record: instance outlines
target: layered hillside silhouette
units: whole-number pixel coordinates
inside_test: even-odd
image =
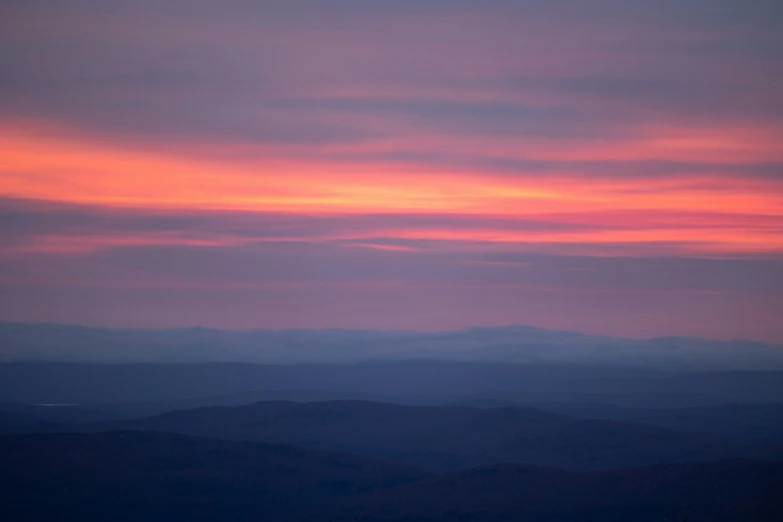
[[[641,522],[771,522],[783,519],[777,491],[782,490],[783,432],[783,379],[778,371],[678,371],[610,365],[528,364],[452,361],[369,361],[360,363],[279,365],[231,363],[156,364],[0,363],[0,439],[0,511],[13,521],[163,521],[380,522]]]
[[[352,456],[310,451],[292,447],[223,441],[156,433],[115,433],[93,434],[11,435],[0,438],[0,505],[5,520],[22,521],[59,520],[63,521],[108,520],[169,522],[173,520],[209,521],[228,520],[289,520],[292,513],[319,509],[338,498],[414,481],[427,476],[423,472],[400,465],[373,461]]]
[[[70,522],[100,520],[168,522],[179,519],[200,522],[265,520],[271,522],[382,522],[449,522],[453,521],[500,522],[567,522],[691,520],[698,522],[777,522],[783,514],[783,502],[778,495],[783,479],[783,464],[743,461],[686,464],[590,473],[573,473],[560,470],[508,464],[477,468],[436,477],[407,467],[333,453],[317,452],[284,446],[223,441],[166,434],[111,432],[95,434],[12,435],[0,438],[0,506],[6,520],[23,521],[56,520]]]
[[[783,454],[778,448],[770,449],[723,437],[679,432],[641,424],[600,420],[581,420],[533,408],[491,408],[406,406],[362,401],[340,401],[299,403],[276,401],[237,407],[213,407],[174,411],[150,418],[75,426],[71,429],[95,431],[118,430],[153,431],[229,439],[291,444],[308,448],[346,452],[398,461],[439,471],[504,462],[516,462],[575,470],[589,470],[762,455],[766,449],[773,456]]]
[[[330,516],[319,516],[320,521],[351,520],[355,522],[407,521],[428,522],[470,521],[475,522],[654,522],[662,521],[729,522],[775,522],[783,515],[783,500],[778,496],[783,479],[783,466],[778,463],[763,463],[748,461],[723,461],[714,463],[685,464],[594,473],[570,473],[558,470],[517,465],[501,465],[474,469],[367,495],[343,504]]]

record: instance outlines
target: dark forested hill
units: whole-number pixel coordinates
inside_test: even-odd
[[[343,505],[330,516],[320,515],[318,522],[349,520],[355,522],[455,522],[661,522],[777,522],[783,519],[783,498],[778,494],[783,487],[783,464],[746,461],[724,461],[711,463],[684,464],[581,474],[517,465],[501,465],[474,469],[367,495]]]
[[[9,435],[0,438],[0,513],[5,521],[128,521],[169,522],[173,520],[187,520],[193,522],[235,520],[288,520],[291,513],[317,509],[341,497],[406,483],[426,477],[424,473],[402,466],[343,455],[310,451],[292,447],[213,440],[167,434],[113,432],[96,434]]]
[[[519,464],[502,464],[435,476],[395,464],[332,453],[281,446],[154,433],[109,432],[90,434],[41,434],[0,436],[0,515],[12,522],[174,521],[205,522],[242,521],[287,522],[628,522],[684,521],[693,522],[777,522],[783,518],[783,501],[778,494],[783,486],[783,464],[736,460],[584,473],[577,473]]]
[[[316,449],[325,449],[399,461],[436,470],[448,470],[502,462],[517,462],[575,470],[591,470],[759,455],[754,448],[733,440],[707,435],[683,433],[646,425],[599,420],[580,420],[533,408],[418,407],[359,401],[338,401],[303,403],[276,401],[237,407],[214,407],[175,411],[149,418],[87,425],[77,429],[94,431],[105,430],[136,430],[168,432],[229,439],[291,444]]]

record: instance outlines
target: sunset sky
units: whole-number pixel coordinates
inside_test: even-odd
[[[56,322],[127,327],[210,326],[236,328],[365,328],[434,330],[514,324],[637,337],[684,335],[783,341],[783,3],[769,0],[220,0],[136,0],[11,0],[0,3],[0,320]]]

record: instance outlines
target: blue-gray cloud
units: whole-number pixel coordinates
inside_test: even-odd
[[[239,1],[222,4],[219,10],[209,2],[118,3],[110,2],[11,2],[2,8],[5,15],[0,38],[0,118],[47,121],[129,143],[152,142],[163,147],[168,142],[227,143],[251,146],[288,145],[303,147],[354,144],[390,138],[416,140],[418,132],[467,138],[611,139],[634,135],[659,120],[739,125],[761,121],[780,130],[783,102],[777,87],[783,80],[783,68],[779,59],[783,38],[771,30],[783,20],[778,3],[692,0],[649,3],[640,1],[418,2],[311,1],[283,5]],[[437,47],[456,38],[470,39],[477,54],[491,63],[498,48],[510,56],[536,45],[544,61],[578,48],[598,61],[593,71],[573,73],[529,71],[523,66],[490,76],[455,75],[441,68],[436,57],[459,68],[460,57]],[[473,23],[435,26],[432,38],[420,41],[423,53],[397,52],[392,30],[375,36],[371,28],[385,25],[403,30],[423,15],[435,21],[459,14]],[[485,88],[550,95],[555,101],[544,106],[508,101],[469,101],[472,95]],[[360,99],[306,94],[315,85],[350,91],[385,85],[404,94]],[[512,29],[515,16],[556,30],[551,41]],[[575,22],[584,27],[585,41],[559,42],[565,25]],[[425,93],[431,88],[464,96],[462,101],[443,101]],[[389,158],[412,158],[423,152],[400,144]],[[366,117],[399,122],[393,129],[366,122]],[[637,67],[619,66],[612,62],[623,55],[639,62]],[[444,159],[444,167],[461,160],[468,166],[481,162],[469,157]],[[345,52],[363,48],[366,57],[355,61]],[[601,39],[607,29],[619,31],[615,40]],[[498,157],[496,163],[522,161]]]

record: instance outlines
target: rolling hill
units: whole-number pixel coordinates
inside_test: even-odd
[[[751,522],[777,522],[783,518],[783,501],[779,494],[783,481],[783,464],[746,461],[723,461],[711,463],[693,463],[592,473],[569,473],[559,470],[507,464],[474,469],[370,494],[346,503],[330,515],[320,514],[318,522],[349,520],[353,522],[614,522]]]
[[[427,474],[407,467],[355,457],[282,446],[214,440],[167,434],[113,432],[94,434],[7,435],[0,438],[0,509],[4,520],[17,522],[51,520],[74,522],[88,520],[169,522],[173,520],[205,521],[287,521],[292,513],[318,509],[340,498],[423,479]]]
[[[763,448],[726,438],[681,432],[640,424],[598,420],[581,420],[550,412],[531,408],[490,408],[409,406],[361,401],[338,401],[303,403],[275,401],[236,407],[213,407],[174,411],[148,418],[76,426],[71,429],[91,431],[124,430],[167,432],[198,436],[294,445],[314,449],[337,451],[393,460],[440,471],[505,462],[516,462],[574,470],[593,470],[689,461],[754,456],[777,456],[781,450]]]

